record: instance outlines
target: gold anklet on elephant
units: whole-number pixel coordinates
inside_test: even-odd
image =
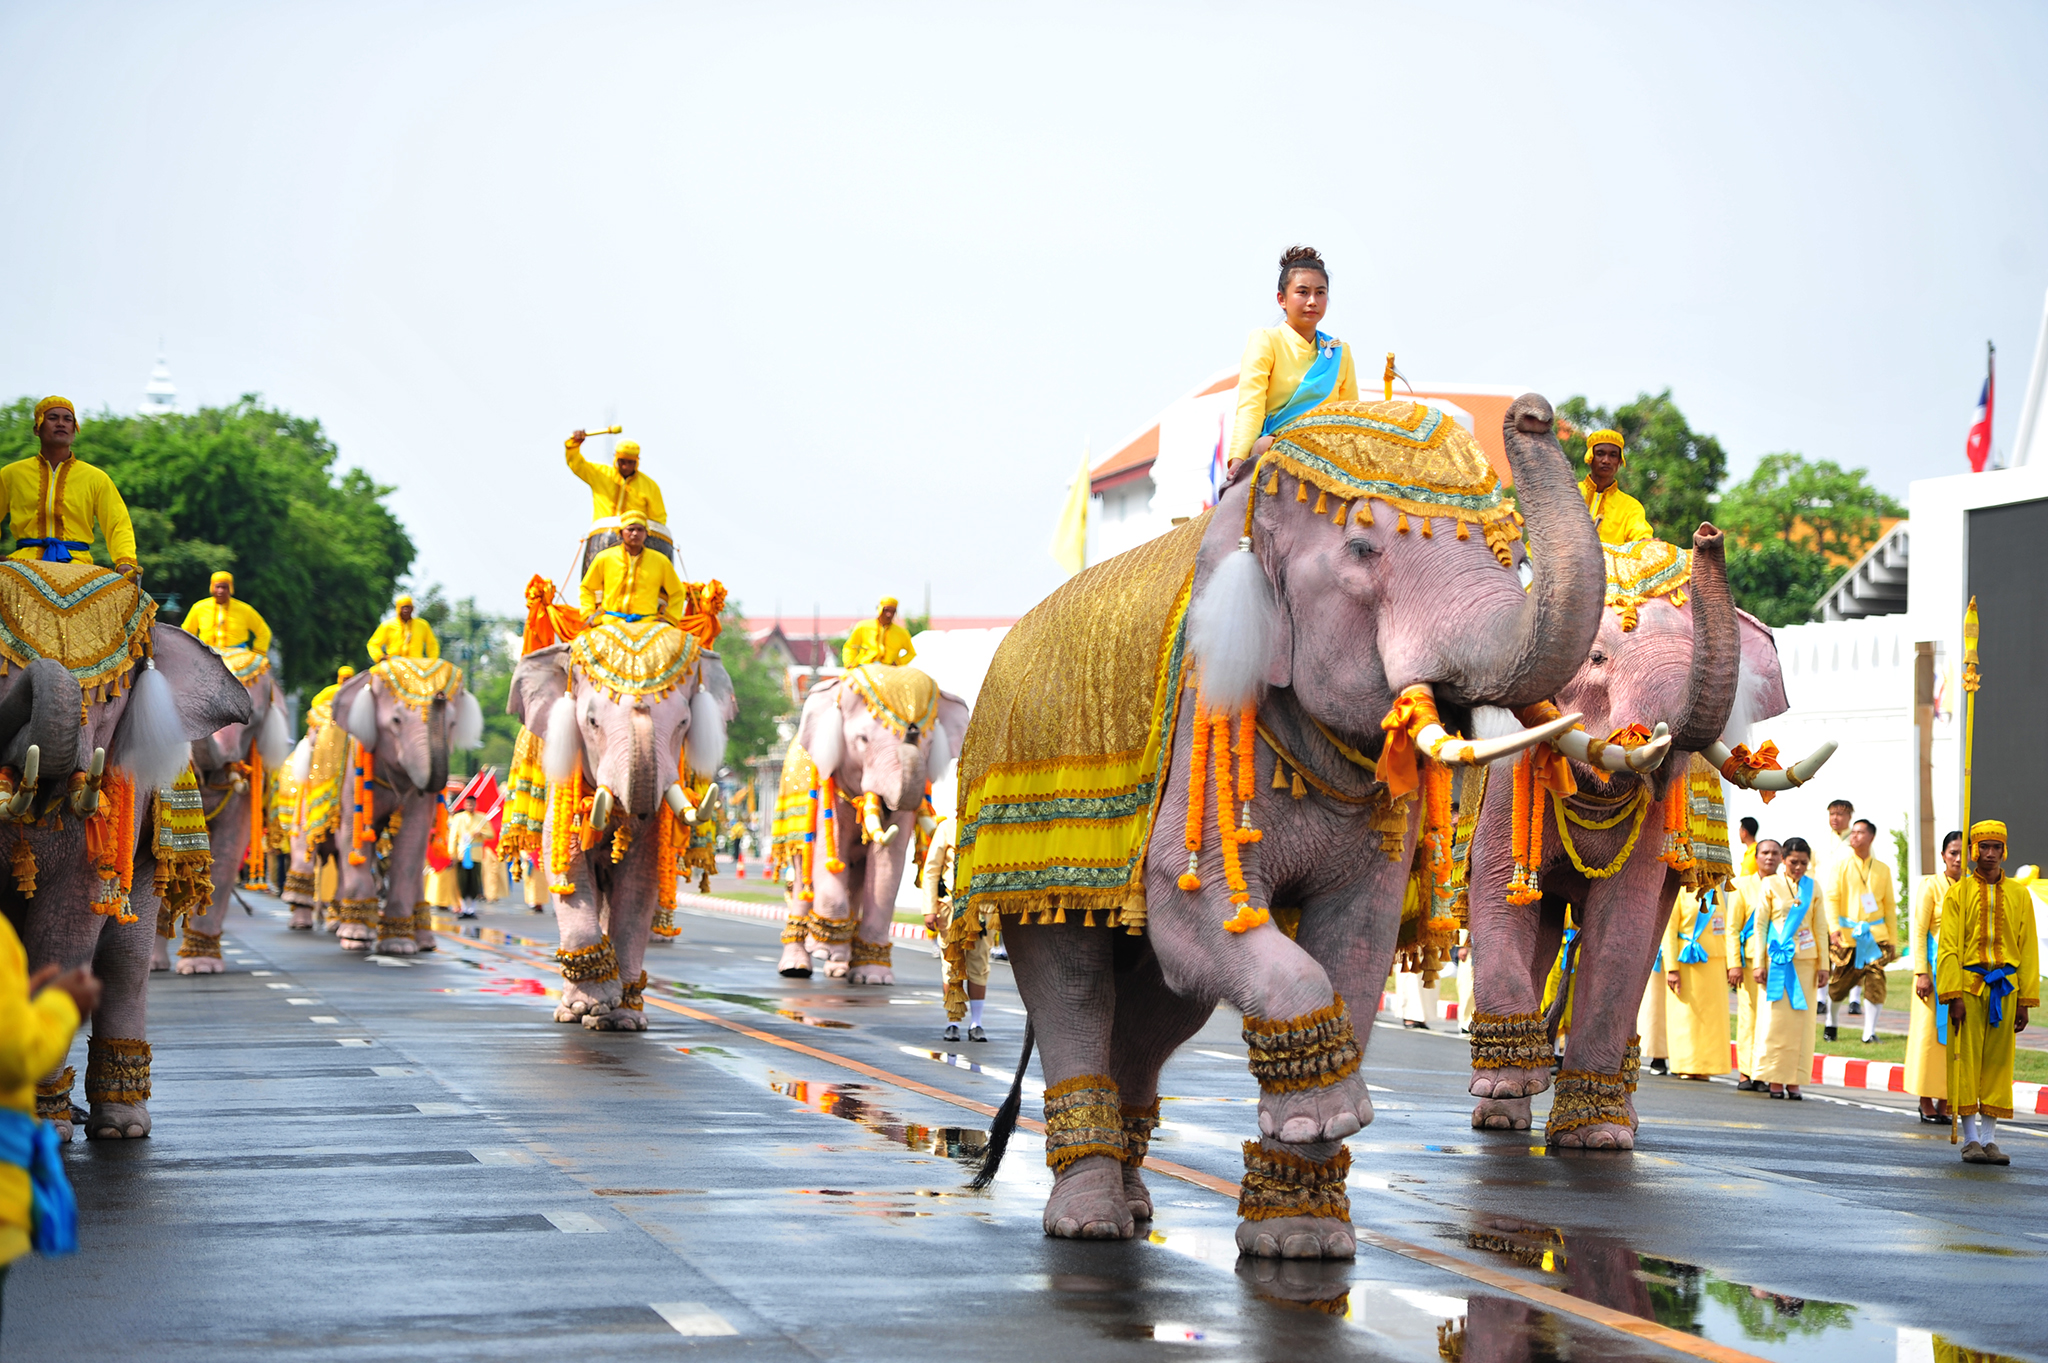
[[[333,904],[332,911],[341,923],[373,926],[379,923],[382,911],[380,901],[374,898],[364,899],[342,899]]]
[[[305,872],[287,871],[282,896],[290,902],[298,902],[293,896],[302,896],[306,902],[310,903],[316,891],[315,876],[311,873]]]
[[[1356,1072],[1362,1060],[1348,1008],[1340,995],[1330,1006],[1291,1019],[1275,1021],[1246,1017],[1241,1035],[1250,1052],[1249,1068],[1263,1090],[1284,1092],[1329,1086]]]
[[[877,943],[855,938],[852,944],[851,957],[851,965],[877,965],[887,967],[892,964],[892,944],[887,940]]]
[[[183,931],[183,938],[178,953],[181,958],[209,958],[220,959],[222,955],[221,945],[223,934],[208,934],[194,930],[188,921]]]
[[[147,1041],[94,1037],[89,1040],[85,1088],[88,1104],[107,1102],[139,1105],[151,1097],[151,1046]]]
[[[1048,1087],[1044,1095],[1047,1165],[1057,1171],[1088,1155],[1107,1155],[1122,1162],[1127,1154],[1118,1089],[1113,1078],[1101,1075],[1082,1075]]]
[[[1261,1141],[1254,1140],[1243,1143],[1245,1175],[1240,1185],[1239,1218],[1252,1221],[1305,1216],[1349,1222],[1350,1201],[1345,1187],[1351,1160],[1349,1149],[1340,1145],[1335,1156],[1325,1161],[1315,1161],[1286,1152],[1267,1148]]]
[[[590,946],[569,950],[558,949],[556,956],[565,981],[586,984],[618,979],[618,966],[612,943],[607,937]]]
[[[75,1069],[67,1065],[58,1075],[38,1080],[35,1086],[35,1115],[41,1120],[71,1122],[71,1093],[75,1080]]]
[[[395,920],[380,916],[376,923],[379,942],[395,940],[413,940],[415,932],[413,916],[409,915]]]
[[[1627,1097],[1629,1087],[1622,1072],[1602,1074],[1564,1069],[1555,1080],[1553,1101],[1546,1124],[1546,1142],[1554,1144],[1561,1135],[1581,1128],[1609,1123],[1634,1131],[1638,1124],[1629,1109]]]
[[[657,908],[651,924],[650,930],[654,935],[666,938],[675,938],[680,932],[674,921],[674,911],[669,908]]]
[[[1132,1168],[1140,1167],[1148,1154],[1151,1135],[1159,1124],[1160,1101],[1156,1098],[1148,1107],[1121,1106],[1121,1122],[1125,1146],[1123,1162]]]
[[[808,936],[808,914],[800,913],[786,919],[782,930],[781,945],[802,944]]]
[[[1621,1074],[1622,1079],[1627,1089],[1631,1092],[1635,1091],[1638,1085],[1641,1061],[1641,1037],[1631,1036],[1624,1058]]]
[[[844,919],[828,919],[821,917],[813,910],[806,917],[806,929],[809,936],[823,942],[835,945],[852,941],[858,928],[858,919],[850,915]]]
[[[1473,1016],[1470,1032],[1471,1065],[1478,1069],[1513,1068],[1548,1070],[1554,1049],[1542,1013],[1536,1012],[1496,1015],[1477,1012]]]
[[[644,992],[649,980],[648,973],[643,969],[636,980],[624,986],[618,1008],[623,1010],[644,1011]]]

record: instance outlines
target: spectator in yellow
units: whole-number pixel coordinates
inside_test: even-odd
[[[1618,487],[1618,473],[1625,462],[1624,441],[1621,433],[1612,429],[1601,429],[1588,434],[1586,459],[1590,475],[1578,485],[1602,543],[1622,545],[1655,536],[1641,503]]]
[[[2039,1007],[2039,960],[2033,908],[2028,889],[2004,877],[2007,829],[2001,821],[1981,820],[1968,827],[1970,872],[1947,892],[1940,912],[1936,974],[1939,998],[1949,1011],[1948,1064],[1950,1107],[1961,1116],[1963,1162],[2006,1165],[2011,1161],[1995,1142],[1996,1119],[2012,1117],[2016,1034],[2027,1028],[2030,1008]]]
[[[842,650],[843,666],[850,668],[877,662],[893,665],[906,665],[917,656],[909,632],[895,621],[899,603],[896,598],[884,596],[878,603],[878,613],[874,619],[861,621],[854,626]]]
[[[233,596],[233,578],[231,572],[219,571],[211,575],[209,597],[194,604],[183,621],[182,628],[218,652],[234,647],[248,648],[258,653],[268,653],[272,637],[271,629],[255,609]]]
[[[586,620],[595,625],[603,614],[633,622],[654,615],[678,624],[687,604],[687,590],[669,559],[660,553],[646,553],[648,517],[643,511],[629,510],[620,516],[621,543],[602,550],[594,558],[581,583],[579,605]]]
[[[4,1281],[8,1264],[29,1252],[60,1253],[76,1248],[76,1207],[63,1172],[54,1127],[35,1117],[35,1082],[63,1061],[82,1017],[96,1008],[102,987],[88,966],[77,966],[60,974],[58,965],[47,965],[30,977],[25,949],[10,921],[0,914],[0,1281]]]
[[[373,664],[389,657],[408,657],[434,659],[439,657],[438,641],[430,625],[415,616],[413,598],[406,595],[398,597],[395,603],[396,618],[380,623],[368,642],[367,649]]]
[[[653,523],[666,524],[665,506],[659,485],[650,477],[638,471],[640,448],[634,440],[621,441],[615,446],[613,468],[607,469],[584,458],[580,452],[587,433],[579,428],[564,442],[567,468],[592,489],[592,520],[623,516],[627,511],[640,511]]]
[[[71,448],[79,427],[74,406],[68,398],[48,396],[35,406],[33,428],[40,442],[40,454],[0,468],[0,488],[4,488],[16,548],[9,556],[15,559],[93,563],[89,551],[96,530],[105,539],[119,571],[134,578],[141,573],[130,515],[109,474],[75,458]]]

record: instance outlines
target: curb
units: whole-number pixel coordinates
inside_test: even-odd
[[[1869,1091],[1905,1093],[1905,1066],[1897,1062],[1868,1061],[1847,1057],[1815,1054],[1812,1061],[1811,1083]],[[2015,1082],[2013,1086],[2014,1112],[2048,1116],[2048,1085]],[[1735,1067],[1735,1047],[1730,1042],[1731,1069]]]

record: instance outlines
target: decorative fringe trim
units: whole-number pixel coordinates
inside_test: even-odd
[[[673,908],[658,908],[653,918],[650,930],[654,935],[665,938],[674,938],[680,936],[680,929],[675,925]],[[785,927],[785,939],[788,933]]]
[[[618,1009],[634,1011],[644,1011],[644,991],[649,981],[648,973],[643,969],[635,980],[624,985]]]
[[[288,871],[284,882],[284,894],[287,899],[294,895],[303,895],[310,901],[316,891],[316,882],[314,874],[308,872]]]
[[[432,916],[432,905],[426,902],[421,902],[415,906],[411,919],[412,928],[416,932],[429,932],[433,929]]]
[[[1083,1075],[1047,1087],[1044,1096],[1047,1165],[1058,1171],[1089,1155],[1106,1155],[1122,1161],[1126,1153],[1118,1088],[1113,1078],[1103,1075]]]
[[[42,1120],[69,1123],[71,1119],[71,1093],[75,1080],[75,1069],[67,1065],[60,1073],[37,1081],[35,1087],[35,1115]]]
[[[1348,1008],[1340,995],[1330,1006],[1282,1022],[1245,1017],[1241,1036],[1250,1050],[1249,1069],[1265,1092],[1284,1092],[1326,1087],[1356,1072],[1362,1060]]]
[[[1242,1220],[1257,1221],[1303,1216],[1350,1222],[1350,1202],[1345,1187],[1351,1160],[1349,1149],[1342,1146],[1328,1161],[1313,1161],[1282,1150],[1269,1148],[1260,1141],[1246,1141],[1242,1147],[1246,1173],[1241,1183],[1238,1213]]]
[[[842,919],[827,919],[820,916],[813,910],[806,915],[805,924],[809,936],[819,941],[834,945],[853,941],[859,925],[858,919],[852,916]]]
[[[618,966],[612,943],[606,937],[591,946],[570,950],[558,949],[556,956],[565,981],[576,983],[592,983],[618,979]]]
[[[183,937],[178,954],[182,958],[203,958],[222,959],[221,945],[224,934],[208,934],[195,930],[188,921],[183,928]]]
[[[1143,1107],[1121,1106],[1122,1124],[1125,1146],[1123,1160],[1126,1165],[1134,1168],[1141,1167],[1148,1154],[1151,1136],[1159,1124],[1160,1114],[1160,1100],[1155,1098],[1150,1105]]]
[[[803,943],[807,936],[808,913],[799,912],[788,917],[785,921],[780,940],[782,944]]]
[[[24,836],[17,840],[11,859],[11,869],[16,881],[16,891],[27,898],[33,898],[36,892],[38,867],[33,847]]]
[[[374,898],[363,899],[342,899],[332,906],[332,911],[340,922],[368,926],[377,925],[381,919],[381,902]]]
[[[104,1102],[140,1104],[151,1097],[151,1046],[147,1041],[100,1037],[96,1035],[89,1039],[85,1091],[88,1104]]]
[[[1631,1037],[1624,1059],[1621,1075],[1626,1088],[1631,1092],[1635,1091],[1638,1085],[1641,1060],[1641,1037],[1637,1035]]]
[[[379,942],[398,940],[412,940],[415,933],[413,915],[409,913],[402,917],[394,920],[380,916],[377,922]]]
[[[888,941],[870,942],[857,938],[853,940],[851,954],[851,965],[878,965],[886,967],[892,965],[892,944]]]
[[[1479,1069],[1519,1068],[1538,1070],[1548,1070],[1553,1052],[1543,1015],[1539,1012],[1498,1015],[1475,1012],[1470,1029],[1471,1065]]]
[[[1552,1104],[1545,1128],[1546,1141],[1553,1144],[1565,1133],[1608,1122],[1635,1131],[1638,1125],[1628,1100],[1629,1083],[1626,1069],[1612,1074],[1602,1074],[1588,1071],[1564,1070],[1557,1077]]]

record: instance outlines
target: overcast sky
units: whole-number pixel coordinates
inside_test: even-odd
[[[348,462],[387,482],[420,550],[414,577],[511,612],[530,573],[562,575],[589,504],[559,453],[569,428],[616,417],[663,486],[689,577],[720,576],[752,614],[862,611],[884,590],[944,613],[1021,613],[1059,581],[1046,544],[1085,440],[1101,455],[1239,354],[1247,328],[1273,323],[1273,260],[1290,241],[1316,244],[1334,268],[1330,329],[1368,356],[1392,349],[1417,382],[1509,384],[1614,403],[1669,386],[1696,427],[1721,437],[1739,473],[1777,449],[1863,466],[1901,497],[1910,478],[1959,470],[1988,338],[2001,348],[2000,450],[2012,443],[2048,279],[2048,6],[2034,5],[1051,5],[368,4],[10,4],[0,11],[0,178],[16,196],[0,223],[0,390],[133,408],[162,339],[186,410],[249,393],[323,421]]]

